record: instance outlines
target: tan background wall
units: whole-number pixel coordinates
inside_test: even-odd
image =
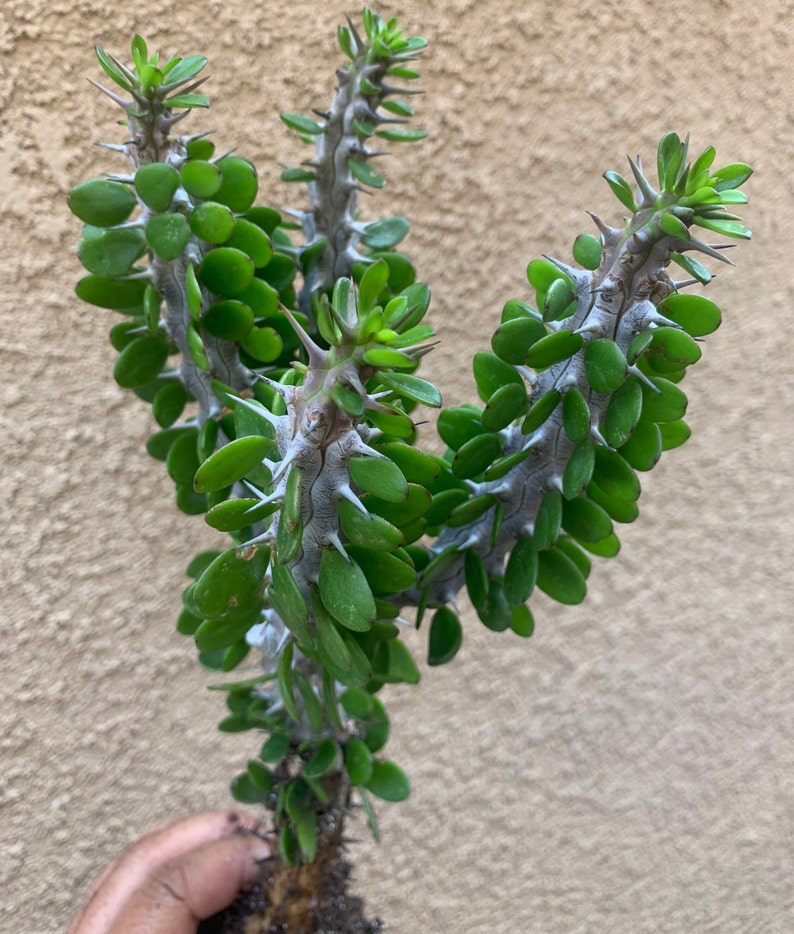
[[[791,512],[793,437],[791,416],[792,0],[672,0],[666,3],[408,0],[382,8],[430,39],[418,112],[431,138],[388,162],[389,187],[364,210],[405,212],[415,223],[408,247],[434,290],[433,317],[444,343],[428,363],[451,405],[470,397],[469,354],[486,346],[505,299],[526,296],[525,263],[543,251],[564,256],[590,209],[618,221],[621,210],[599,175],[640,149],[652,166],[655,142],[666,130],[691,131],[696,151],[713,142],[722,161],[747,160],[755,166],[748,218],[756,234],[707,290],[724,308],[725,322],[687,383],[694,438],[644,479],[643,516],[622,531],[623,553],[594,569],[587,603],[575,609],[536,602],[538,626],[531,643],[489,633],[468,612],[465,647],[452,667],[428,672],[419,687],[388,691],[394,726],[391,753],[413,776],[414,793],[406,805],[381,807],[384,843],[374,846],[363,827],[356,857],[361,891],[397,934],[568,934],[574,932],[786,932],[794,930]],[[70,185],[121,165],[92,142],[123,139],[114,112],[86,82],[100,75],[91,50],[96,41],[123,55],[135,29],[166,53],[209,55],[213,110],[195,120],[259,165],[264,199],[294,204],[300,190],[279,185],[276,163],[304,155],[275,112],[325,104],[338,55],[332,37],[346,5],[295,0],[112,4],[89,0],[2,0],[0,7],[0,201],[4,242],[0,258],[1,631],[0,930],[34,934],[61,930],[89,879],[120,847],[156,821],[194,809],[227,806],[226,782],[258,747],[257,737],[216,734],[222,706],[173,626],[186,559],[217,540],[202,522],[178,515],[164,471],[142,451],[151,423],[147,408],[115,387],[106,332],[112,315],[74,299],[78,229],[63,200]]]

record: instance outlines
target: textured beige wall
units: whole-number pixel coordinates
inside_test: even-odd
[[[382,807],[384,842],[356,848],[360,889],[397,934],[567,934],[571,932],[788,932],[794,929],[794,727],[792,723],[792,444],[790,342],[793,131],[792,0],[671,2],[410,0],[384,8],[430,40],[419,110],[431,139],[389,161],[389,186],[366,210],[406,212],[415,223],[409,247],[435,291],[433,317],[444,343],[429,362],[451,405],[472,394],[465,357],[486,345],[504,300],[528,295],[523,268],[542,251],[563,255],[591,209],[617,220],[621,212],[599,175],[640,149],[652,163],[654,142],[666,130],[692,131],[695,148],[714,142],[723,161],[749,160],[756,168],[748,217],[756,234],[707,290],[724,307],[725,322],[687,383],[694,438],[646,477],[640,521],[622,530],[623,554],[594,568],[588,602],[574,609],[537,603],[538,630],[530,643],[489,633],[468,613],[465,646],[454,665],[387,693],[395,727],[391,753],[411,773],[415,791],[406,805]],[[302,153],[275,113],[324,105],[337,56],[332,35],[346,5],[295,0],[112,4],[89,0],[2,0],[0,7],[0,194],[4,239],[0,308],[1,586],[0,930],[34,934],[62,930],[80,892],[104,861],[155,821],[193,809],[227,805],[226,781],[257,747],[256,737],[217,735],[221,706],[173,625],[186,557],[217,540],[200,522],[177,514],[163,470],[142,451],[151,423],[147,409],[114,386],[106,331],[112,315],[73,299],[78,229],[63,200],[69,186],[116,165],[93,141],[121,139],[114,112],[85,81],[99,75],[91,51],[95,41],[123,54],[135,29],[167,52],[208,54],[214,107],[202,123],[259,165],[265,197],[280,205],[298,194],[277,183],[277,165]]]

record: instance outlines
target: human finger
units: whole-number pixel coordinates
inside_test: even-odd
[[[131,896],[118,915],[108,934],[195,934],[199,922],[229,906],[239,892],[248,888],[261,876],[261,863],[272,854],[267,842],[253,833],[212,841],[182,855],[156,868]]]
[[[104,934],[114,922],[116,916],[136,888],[159,866],[199,846],[239,831],[254,831],[257,825],[253,818],[240,812],[229,811],[204,813],[170,821],[151,830],[129,847],[105,869],[93,886],[68,934]]]

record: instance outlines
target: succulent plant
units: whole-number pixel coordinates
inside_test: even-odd
[[[732,239],[751,236],[734,211],[751,168],[740,162],[716,168],[713,146],[689,161],[689,141],[669,132],[659,143],[654,188],[638,159],[629,162],[634,186],[614,171],[604,177],[628,215],[620,228],[591,215],[598,233],[577,236],[570,261],[536,258],[526,269],[533,295],[506,302],[490,345],[472,360],[479,402],[441,410],[436,427],[447,450],[443,457],[418,448],[414,410],[441,407],[440,390],[416,373],[433,344],[429,287],[416,281],[412,261],[397,249],[410,229],[402,216],[362,221],[357,196],[386,184],[373,162],[381,142],[419,141],[426,133],[409,125],[416,63],[426,43],[366,9],[361,32],[349,21],[337,35],[346,58],[331,107],[312,116],[282,113],[282,120],[315,150],[303,164],[283,170],[282,180],[306,184],[308,206],[286,213],[256,203],[259,179],[252,164],[237,154],[218,154],[205,132],[182,136],[176,125],[209,102],[199,91],[202,56],[161,60],[138,35],[132,40],[132,67],[97,47],[99,63],[116,87],[103,89],[124,111],[130,138],[107,147],[127,157],[126,171],[78,184],[70,194],[70,208],[85,224],[78,254],[88,273],[76,286],[79,298],[122,314],[109,335],[119,355],[113,376],[150,405],[159,428],[146,445],[174,479],[178,507],[232,537],[227,551],[200,553],[190,564],[178,630],[194,639],[202,665],[227,673],[254,657],[257,674],[218,685],[229,707],[220,729],[267,731],[261,751],[231,784],[235,798],[271,808],[284,864],[312,863],[327,838],[336,846],[353,791],[377,834],[372,797],[397,802],[410,793],[405,772],[381,753],[389,735],[389,719],[378,693],[386,683],[419,681],[419,670],[400,636],[406,609],[414,610],[411,625],[428,629],[428,663],[449,663],[463,640],[456,598],[463,587],[486,627],[530,637],[535,623],[527,602],[536,588],[565,605],[583,601],[593,557],[613,557],[621,547],[614,526],[637,518],[641,474],[689,437],[681,380],[701,355],[699,340],[720,325],[720,311],[711,300],[682,290],[712,278],[694,252],[724,262],[725,243],[709,244],[692,234],[696,226]]]

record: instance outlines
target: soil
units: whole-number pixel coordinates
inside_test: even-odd
[[[338,851],[322,866],[315,864],[289,869],[276,857],[263,864],[264,877],[262,882],[241,896],[226,910],[202,922],[199,927],[199,934],[377,934],[387,929],[381,920],[366,920],[362,899],[347,893],[350,880],[350,864]]]

